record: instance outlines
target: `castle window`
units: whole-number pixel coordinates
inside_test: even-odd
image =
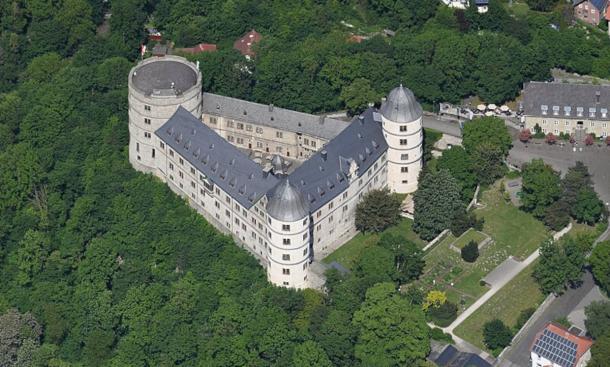
[[[169,167],[171,171],[172,170],[173,172],[174,167],[173,163],[169,163]]]
[[[145,105],[144,107],[145,111],[151,111],[151,106],[149,105]]]
[[[286,268],[283,268],[282,270],[284,275],[290,275],[290,269]]]
[[[277,131],[276,133],[276,137],[279,138],[283,138],[283,132],[281,132]]]
[[[148,118],[144,118],[144,123],[148,125],[152,124],[151,123],[151,120]]]
[[[195,170],[192,166],[190,169],[191,174],[195,175]]]
[[[165,144],[162,142],[160,142],[160,148],[163,149],[165,148]]]
[[[316,228],[317,231],[320,231],[321,229],[321,224],[318,224]]]
[[[263,146],[262,142],[257,142],[256,144],[257,148],[262,149],[263,147]]]
[[[282,226],[282,230],[285,231],[290,231],[290,225],[283,224]]]
[[[246,125],[246,131],[251,132],[252,130],[252,125]]]
[[[139,152],[140,151],[139,147],[139,143],[136,143],[136,152]]]
[[[239,137],[237,139],[237,144],[243,144],[244,142],[243,138]]]
[[[291,240],[288,238],[284,238],[283,240],[283,244],[285,245],[289,245],[291,244]]]
[[[245,231],[247,231],[246,224],[242,223],[242,229]]]
[[[408,143],[407,139],[400,139],[400,145],[407,145]]]
[[[332,223],[333,221],[333,216],[331,216],[333,215],[329,216],[329,223]]]
[[[303,235],[303,240],[306,240],[308,237],[308,232],[305,232]]]
[[[290,259],[290,255],[288,254],[283,254],[282,256],[282,260],[287,261],[291,260]]]
[[[184,165],[184,160],[181,158],[179,158],[179,163],[182,165]]]
[[[401,154],[401,160],[408,160],[408,154]]]
[[[305,248],[303,251],[303,256],[306,256],[308,252],[308,248]],[[306,266],[306,262],[304,265],[304,270]]]
[[[180,178],[184,178],[183,172],[181,171],[179,171],[179,174]]]
[[[328,206],[329,211],[330,210],[333,209],[334,205],[333,201],[332,203],[331,201]]]
[[[403,173],[407,173],[408,171],[408,167],[401,167],[401,172]]]
[[[243,123],[237,123],[237,125],[236,125],[238,130],[243,130],[244,128],[244,127]]]
[[[234,137],[230,135],[229,136],[228,134],[227,139],[229,142],[233,142],[234,141]]]
[[[343,212],[346,212],[348,209],[348,205],[347,204],[343,206]]]
[[[400,128],[400,132],[406,132],[407,130],[407,126],[405,125],[401,125]]]
[[[303,221],[303,226],[307,225],[307,219],[306,217]]]
[[[257,127],[255,131],[257,132],[255,133],[261,134],[263,133],[263,129],[259,127]]]
[[[151,137],[151,133],[149,132],[145,132],[144,135],[145,137],[150,139]]]
[[[312,140],[311,142],[311,146],[315,148],[317,143],[315,143],[317,142]]]
[[[217,123],[217,118],[215,117],[211,117],[209,118],[210,124],[212,124],[216,125]]]
[[[152,158],[155,158],[155,150],[153,147],[152,152]]]
[[[303,265],[303,270],[306,270],[307,266],[307,262],[306,261]],[[306,276],[305,279],[306,281]]]
[[[284,281],[283,284],[285,286],[289,286],[289,282]]]
[[[169,153],[170,151],[170,156],[173,157],[174,157],[174,152],[171,148],[170,150]]]
[[[196,188],[196,185],[194,181],[191,181],[191,186],[192,188]]]
[[[232,120],[228,120],[227,123],[227,127],[232,128],[234,127],[234,122]]]

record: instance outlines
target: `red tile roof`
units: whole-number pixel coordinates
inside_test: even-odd
[[[240,38],[234,42],[234,49],[238,50],[242,55],[247,56],[255,56],[255,54],[252,50],[252,46],[257,43],[262,39],[262,35],[253,29]]]
[[[214,52],[217,50],[217,46],[214,44],[201,43],[197,45],[189,48],[181,48],[177,50],[183,52],[187,53],[194,54],[205,52]]]
[[[576,344],[576,359],[574,365],[577,365],[581,357],[589,350],[593,343],[592,339],[586,337],[582,337],[574,334],[564,327],[558,324],[550,322],[546,325],[545,329],[541,330],[537,335],[532,345],[532,349],[545,330],[547,330],[552,333],[560,336]],[[568,367],[573,367],[571,366],[565,366]]]

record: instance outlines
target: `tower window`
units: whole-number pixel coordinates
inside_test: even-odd
[[[401,160],[407,160],[409,159],[409,155],[407,154],[401,154]]]
[[[286,268],[283,268],[282,270],[284,275],[290,275],[290,269]]]
[[[406,145],[408,144],[407,139],[400,139],[400,145]]]
[[[290,259],[290,255],[288,254],[283,254],[282,256],[282,260],[289,261]]]
[[[148,125],[152,124],[151,123],[151,120],[148,118],[144,118],[144,123]]]
[[[283,240],[283,244],[285,245],[289,245],[291,244],[291,240],[288,238],[284,238]]]
[[[407,173],[408,171],[408,167],[401,167],[401,172],[403,173]]]
[[[282,226],[282,230],[285,231],[290,231],[290,225],[284,224]]]
[[[407,126],[405,125],[401,125],[399,129],[400,129],[400,132],[406,132],[407,130]]]
[[[145,111],[151,111],[151,106],[149,105],[145,105],[144,107]]]

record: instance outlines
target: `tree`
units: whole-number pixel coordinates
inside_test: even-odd
[[[608,333],[610,329],[610,302],[606,301],[595,301],[585,308],[585,313],[586,317],[585,324],[588,333],[592,338],[597,339]]]
[[[554,145],[557,141],[557,137],[552,133],[548,133],[545,138],[545,141],[550,145]]]
[[[534,10],[546,12],[552,10],[554,6],[558,3],[558,0],[527,0],[527,3],[530,8]]]
[[[610,333],[606,332],[602,337],[598,338],[591,348],[591,358],[587,364],[588,367],[605,367],[610,359]]]
[[[553,170],[551,166],[544,163],[543,159],[535,159],[528,163],[524,164],[522,169],[523,185],[521,200],[523,209],[530,212],[535,216],[539,218],[543,218],[545,213],[546,208],[553,204],[561,195],[560,178],[559,174]]]
[[[456,304],[447,301],[438,307],[433,307],[429,308],[427,314],[432,321],[438,326],[442,327],[446,327],[450,325],[457,316],[458,309]]]
[[[530,129],[524,128],[526,129],[522,129],[519,134],[519,140],[524,143],[530,142],[528,141],[531,140],[532,136]]]
[[[296,367],[306,367],[310,366],[315,367],[331,367],[333,366],[325,352],[315,341],[306,341],[301,344],[296,346],[293,353],[292,365]]]
[[[592,188],[593,184],[590,173],[589,174],[588,169],[581,161],[577,161],[573,167],[569,167],[561,183],[563,192],[562,199],[571,208],[577,204],[580,191],[585,188]]]
[[[597,282],[603,290],[610,294],[610,241],[606,241],[598,244],[593,251],[589,259],[589,264],[590,262],[592,268],[592,272]]]
[[[397,281],[399,284],[403,284],[411,280],[417,279],[422,272],[426,262],[423,259],[423,255],[419,247],[414,243],[408,240],[401,235],[396,235],[389,233],[383,233],[377,245],[391,251],[394,257],[394,271],[392,275],[393,280]]]
[[[479,147],[484,144],[488,146],[491,149],[498,149],[503,157],[507,155],[512,144],[512,140],[507,128],[502,119],[495,117],[484,117],[475,119],[464,126],[463,135],[463,145],[467,152],[471,154]]]
[[[566,227],[570,222],[570,215],[571,209],[562,196],[562,199],[555,202],[545,209],[544,216],[544,223],[548,226],[554,231],[558,231]]]
[[[477,183],[477,178],[473,171],[473,167],[471,159],[467,152],[461,146],[456,146],[451,149],[444,151],[442,155],[438,160],[437,165],[437,169],[445,169],[449,171],[453,177],[457,180],[461,187],[461,194],[463,202],[468,202],[472,199]]]
[[[576,204],[572,208],[572,213],[574,217],[578,222],[585,223],[592,225],[598,222],[605,212],[604,204],[599,198],[596,192],[591,188],[585,187],[579,191]]]
[[[550,239],[545,241],[540,248],[540,260],[536,265],[533,274],[543,293],[547,294],[549,293],[562,294],[568,285],[573,286],[579,284],[581,278],[585,260],[583,249],[579,248],[577,243],[569,237],[565,237],[558,243]]]
[[[396,196],[391,194],[388,188],[379,190],[372,190],[366,194],[363,200],[357,205],[355,222],[356,226],[360,231],[367,232],[380,232],[388,227],[397,224],[400,218],[400,212],[401,200]]]
[[[469,229],[473,228],[480,231],[483,229],[484,222],[484,218],[477,219],[476,215],[472,212],[468,212],[464,209],[458,209],[453,215],[450,229],[453,235],[457,237],[461,236],[465,232]]]
[[[374,103],[380,99],[381,95],[374,90],[369,80],[364,78],[357,78],[349,85],[344,87],[341,91],[340,97],[348,111],[348,113],[352,116],[362,113],[367,108],[369,103]]]
[[[445,292],[440,291],[436,290],[431,290],[433,291],[429,291],[424,300],[422,306],[423,311],[427,311],[431,308],[437,308],[444,304],[447,300],[447,296],[446,296]]]
[[[453,214],[464,206],[461,198],[459,185],[447,170],[439,170],[425,173],[419,182],[418,189],[414,195],[414,224],[413,228],[424,240],[431,240],[444,230],[449,228]]]
[[[479,255],[478,245],[475,241],[471,240],[470,242],[461,249],[461,256],[463,260],[470,263],[475,262]]]
[[[352,323],[359,329],[358,337],[355,347],[355,355],[365,365],[387,366],[404,365],[413,365],[425,359],[429,351],[429,328],[426,324],[423,312],[418,308],[410,304],[397,293],[393,283],[380,283],[367,290],[365,300],[361,307],[354,314]]]
[[[493,350],[500,350],[511,344],[513,335],[509,327],[504,324],[500,319],[494,319],[489,321],[484,324],[483,331],[484,342],[487,347]]]
[[[32,360],[34,353],[40,344],[40,338],[42,334],[42,328],[33,315],[29,313],[21,314],[15,309],[10,309],[5,313],[0,316],[0,366],[14,367],[31,365],[27,362]]]

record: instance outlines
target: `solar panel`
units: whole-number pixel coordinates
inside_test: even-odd
[[[535,353],[545,358],[554,363],[567,367],[573,367],[576,360],[576,351],[577,345],[573,342],[561,336],[551,332],[549,330],[545,329],[543,333],[535,343],[533,350]]]

